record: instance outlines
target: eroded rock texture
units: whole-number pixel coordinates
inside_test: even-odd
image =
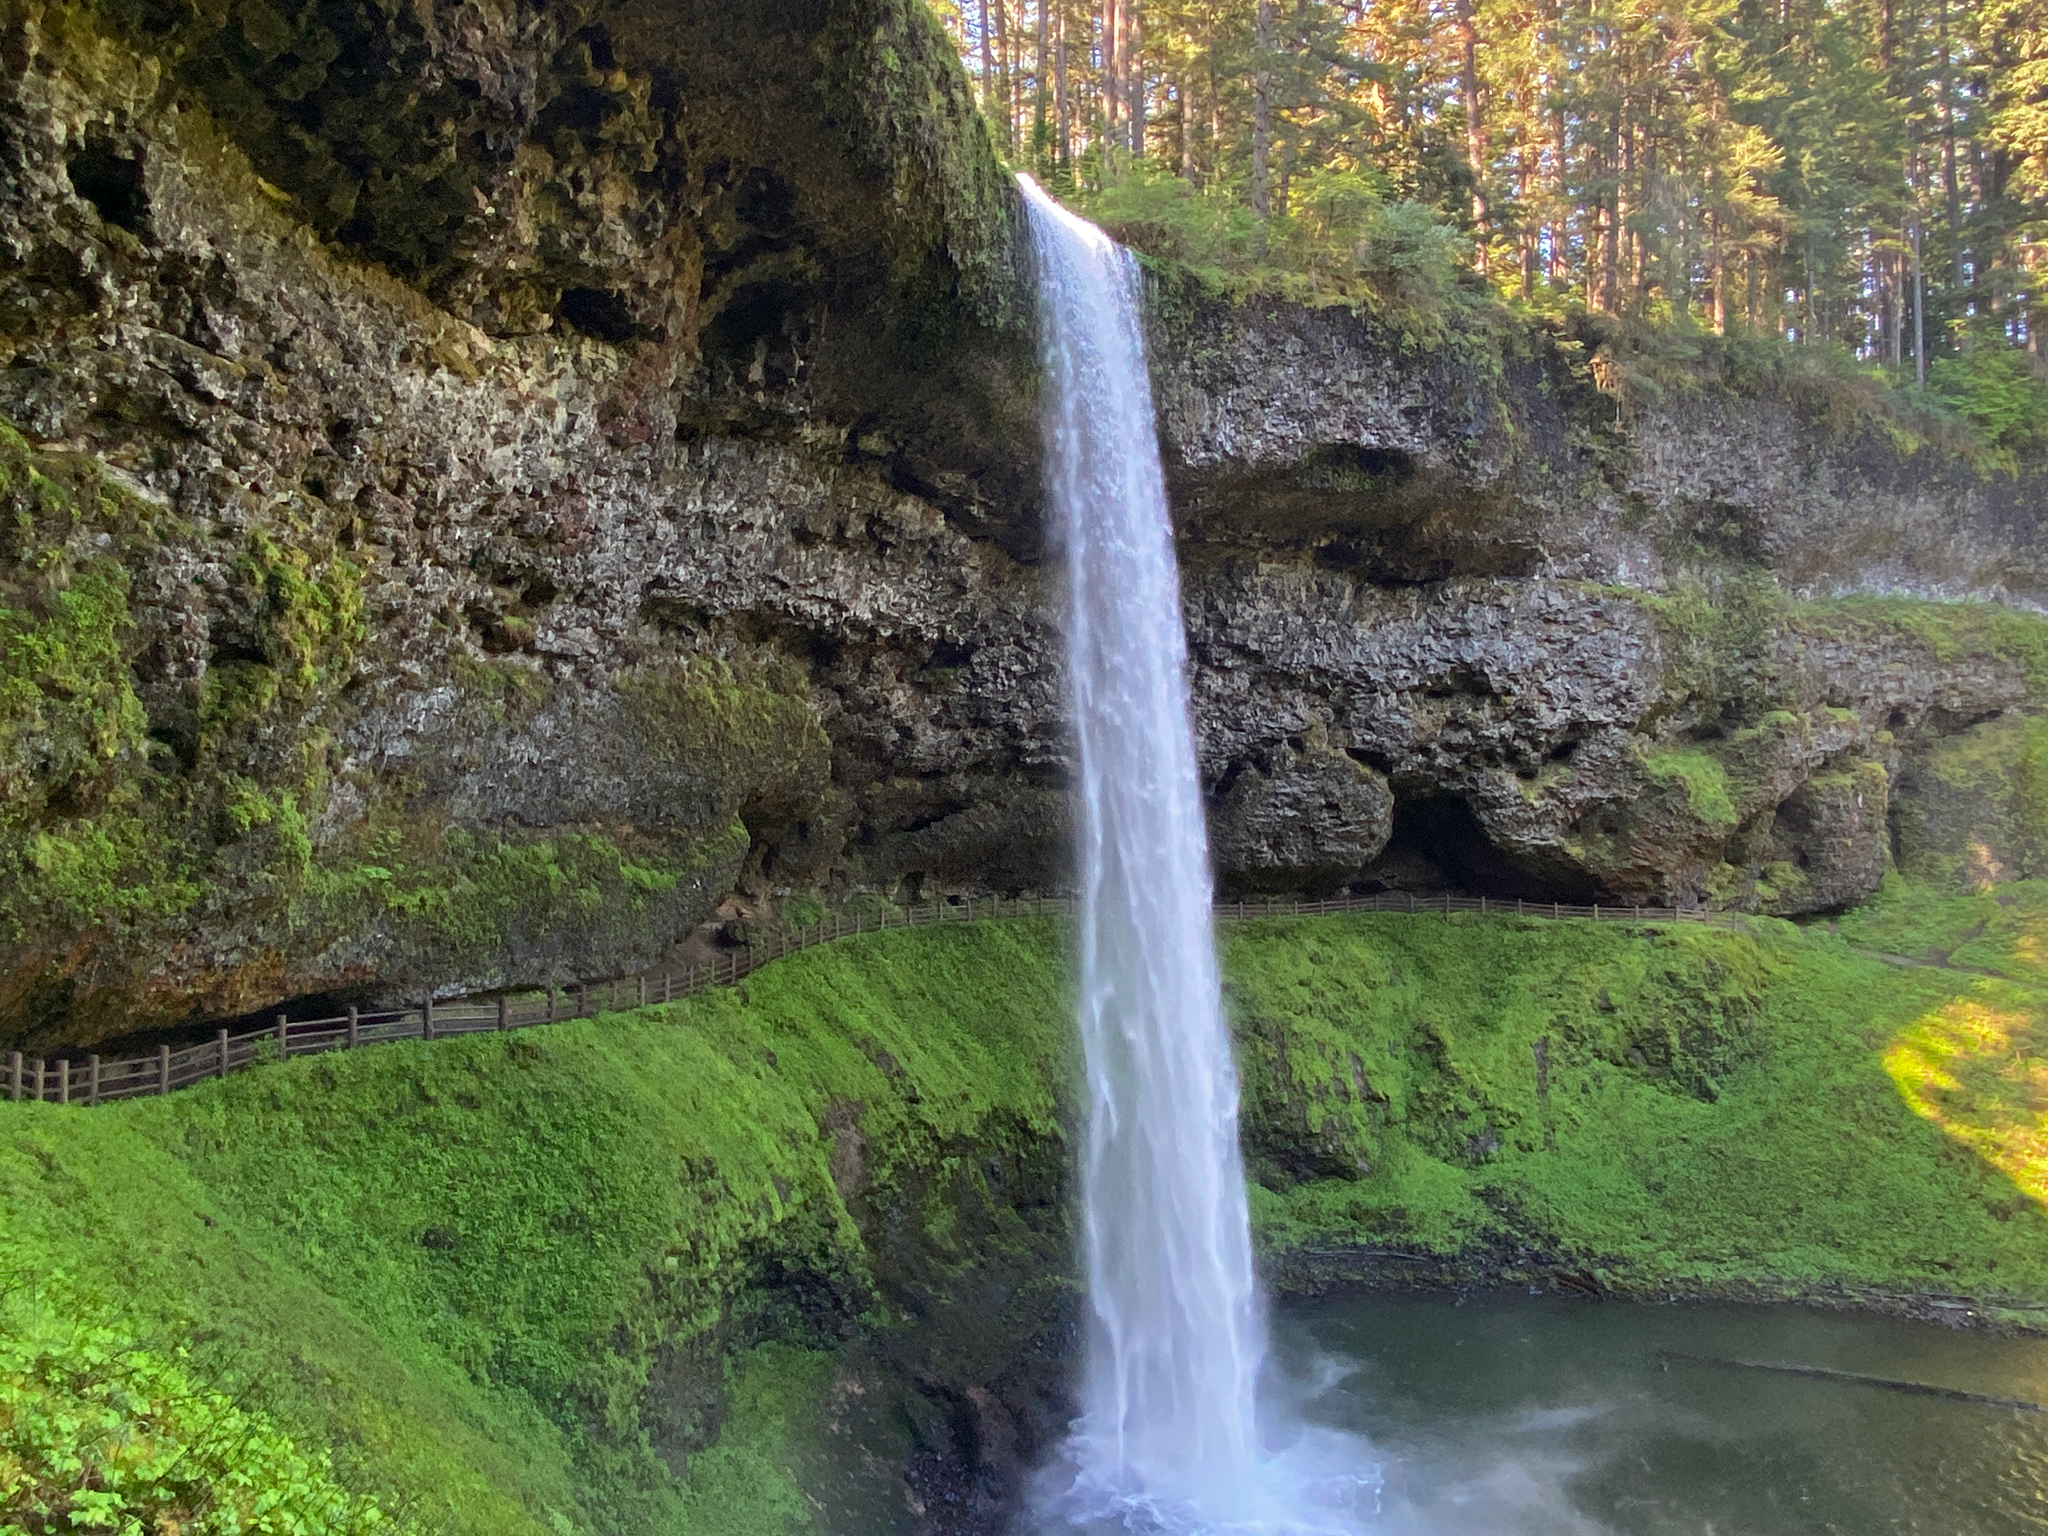
[[[707,919],[801,892],[841,899],[1047,889],[1065,883],[1058,571],[1041,544],[1033,374],[1014,206],[942,36],[905,0],[638,5],[167,8],[17,3],[0,24],[0,414],[8,419],[0,577],[0,1035],[37,1046],[320,994],[375,996],[553,980],[652,963]],[[1183,548],[1201,747],[1223,886],[1255,894],[1387,884],[1811,910],[1857,899],[1885,868],[1903,752],[2033,700],[2043,674],[2032,621],[2002,610],[1832,599],[1866,590],[2033,601],[2041,595],[2040,484],[1815,428],[1790,403],[1716,395],[1618,419],[1569,350],[1536,333],[1436,357],[1402,354],[1356,317],[1216,302],[1163,285],[1153,359]]]

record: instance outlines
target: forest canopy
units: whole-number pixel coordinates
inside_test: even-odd
[[[1374,0],[947,0],[941,6],[1004,151],[1142,250],[1258,286],[1439,316],[1451,290],[1481,290],[1537,314],[1598,313],[1674,331],[1765,337],[1830,348],[1932,400],[2008,447],[2048,439],[2040,379],[2048,361],[2048,0]]]

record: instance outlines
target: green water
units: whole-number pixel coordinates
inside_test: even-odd
[[[1805,1536],[1811,1533],[1995,1536],[2048,1531],[2048,1415],[1716,1362],[1759,1361],[1817,1367],[2048,1405],[2048,1341],[1790,1308],[1596,1303],[1514,1295],[1473,1300],[1353,1298],[1285,1309],[1275,1323],[1275,1348],[1305,1421],[1362,1436],[1382,1478],[1372,1530],[1433,1536]]]

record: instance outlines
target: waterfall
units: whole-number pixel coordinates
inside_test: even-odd
[[[1080,1419],[1068,1452],[1076,1475],[1070,1496],[1082,1521],[1126,1512],[1173,1530],[1238,1522],[1259,1458],[1254,1397],[1263,1349],[1237,1129],[1238,1087],[1222,1012],[1206,838],[1191,722],[1179,585],[1143,346],[1136,265],[1130,254],[1023,179],[1039,270],[1048,492],[1069,575],[1067,634],[1070,698],[1078,749],[1079,1002],[1089,1112],[1081,1172],[1091,1325]]]
[[[1021,176],[1038,261],[1047,489],[1068,578],[1068,677],[1078,761],[1079,1000],[1088,1118],[1080,1169],[1090,1322],[1080,1417],[1041,1498],[1040,1517],[1065,1528],[1144,1533],[1286,1533],[1342,1536],[1378,1507],[1380,1475],[1365,1441],[1294,1422],[1261,1425],[1257,1398],[1265,1342],[1238,1139],[1236,1074],[1222,1011],[1207,844],[1191,719],[1179,582],[1143,346],[1138,269],[1132,256]]]

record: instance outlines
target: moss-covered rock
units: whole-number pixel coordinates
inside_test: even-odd
[[[1978,888],[2015,878],[2035,879],[2048,872],[2048,721],[2014,712],[1933,743],[1907,757],[1901,771],[1902,792],[1896,813],[1898,858],[1902,870],[1923,881],[1962,888]]]
[[[797,680],[709,659],[635,668],[594,700],[580,693],[565,707],[551,678],[512,662],[476,663],[460,678],[469,741],[555,715],[569,773],[597,771],[622,791],[564,809],[515,779],[481,789],[466,766],[432,750],[381,774],[349,761],[337,744],[359,707],[357,663],[370,648],[359,568],[344,549],[302,527],[289,547],[261,527],[209,541],[83,459],[38,453],[0,428],[0,473],[9,509],[0,613],[0,868],[0,1010],[16,1043],[88,1038],[199,1013],[235,1013],[296,992],[342,989],[418,990],[607,974],[650,962],[731,890],[757,833],[825,813],[830,749]],[[197,629],[171,625],[148,584],[179,547],[204,550],[211,598]],[[458,822],[424,807],[452,799],[475,807]]]

